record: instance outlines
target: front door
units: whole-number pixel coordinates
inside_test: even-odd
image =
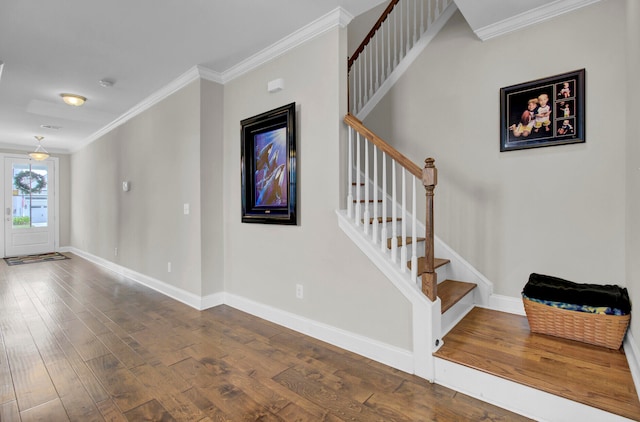
[[[5,157],[4,205],[5,229],[5,256],[13,256],[52,252],[55,247],[55,213],[54,200],[55,196],[54,169],[54,160],[36,161],[23,158]]]

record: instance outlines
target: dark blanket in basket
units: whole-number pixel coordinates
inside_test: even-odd
[[[551,276],[532,273],[529,278],[528,282],[523,289],[523,294],[528,297],[542,300],[598,307],[607,307],[621,310],[623,314],[629,314],[631,310],[631,305],[627,289],[614,285],[607,285],[585,284],[577,283]]]

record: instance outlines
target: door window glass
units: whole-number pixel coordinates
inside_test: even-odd
[[[36,227],[48,227],[48,192],[47,188],[48,180],[48,173],[46,165],[29,164],[22,164],[14,163],[13,168],[13,173],[12,216],[13,220],[12,228],[16,229]]]

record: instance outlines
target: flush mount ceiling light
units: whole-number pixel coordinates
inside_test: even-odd
[[[34,152],[29,153],[29,156],[33,159],[37,161],[42,161],[48,158],[49,156],[48,152],[42,147],[41,142],[44,137],[42,136],[35,136],[35,138],[38,142],[38,145]]]
[[[79,95],[67,93],[62,93],[60,95],[65,103],[69,105],[76,106],[80,106],[84,104],[87,99],[84,97]]]

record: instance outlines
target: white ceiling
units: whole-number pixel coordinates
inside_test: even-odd
[[[35,135],[44,135],[43,146],[51,151],[71,151],[94,133],[196,65],[221,73],[340,6],[354,17],[385,0],[192,0],[182,1],[160,0],[112,0],[101,2],[82,0],[52,0],[40,1],[0,0],[0,61],[4,63],[0,79],[0,147],[28,149],[36,146]],[[76,93],[89,98],[84,106],[76,108],[64,104],[58,95],[64,92]],[[112,88],[102,88],[97,81],[107,78],[115,82]],[[44,129],[41,125],[60,126],[60,130]]]
[[[220,74],[341,6],[349,14],[356,16],[388,0],[115,0],[100,2],[85,0],[0,0],[0,61],[5,64],[0,66],[0,148],[30,150],[36,146],[35,135],[44,135],[43,146],[52,152],[69,152],[82,145],[94,134],[197,65]],[[539,0],[534,6],[527,0],[455,0],[473,29],[482,29],[513,14],[521,14],[526,6],[534,7],[544,3],[578,3],[596,0]],[[88,98],[87,104],[78,108],[65,105],[58,95],[63,92],[77,93]],[[103,79],[114,81],[112,88],[102,88],[98,82]],[[46,129],[43,125],[55,126],[60,129]]]

